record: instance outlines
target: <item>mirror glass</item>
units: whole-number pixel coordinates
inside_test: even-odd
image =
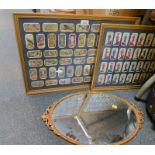
[[[120,98],[108,94],[100,93],[85,93],[77,94],[68,97],[57,103],[53,109],[50,113],[52,120],[50,120],[54,126],[60,133],[59,135],[63,137],[65,136],[65,139],[74,141],[81,144],[114,144],[124,140],[132,134],[136,130],[137,117],[135,113],[134,108],[130,105],[126,104],[125,100],[123,100]]]

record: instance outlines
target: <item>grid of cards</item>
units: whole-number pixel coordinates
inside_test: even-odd
[[[154,73],[155,69],[155,36],[154,31],[148,31],[150,32],[144,31],[140,32],[136,30],[129,31],[129,30],[107,29],[105,27],[102,41],[102,45],[103,45],[102,51],[100,51],[98,68],[97,69],[97,73],[96,84],[97,86],[110,85],[128,85],[141,84],[143,83]]]
[[[74,85],[82,83],[87,84],[91,82],[92,71],[96,53],[96,47],[98,39],[98,35],[100,26],[100,24],[75,24],[70,22],[68,23],[24,23],[23,26],[25,47],[29,73],[28,73],[31,84],[30,84],[32,88],[37,88],[55,86],[59,85],[60,86],[64,86],[73,84]]]
[[[106,23],[127,24],[132,25],[139,22],[139,18],[121,18],[109,17],[105,18],[89,16],[88,17],[82,16],[75,16],[77,15],[69,16],[58,15],[52,16],[47,15],[21,14],[15,14],[14,17],[16,32],[18,40],[18,44],[22,65],[24,80],[26,88],[26,92],[30,94],[51,91],[63,90],[63,88],[69,89],[88,88],[92,82],[93,70],[96,58],[98,44],[101,24]],[[107,73],[113,75],[112,71],[114,67],[116,62],[112,61],[111,62],[105,59],[103,62],[102,66],[112,70]],[[111,51],[119,53],[120,48],[117,49],[117,42],[116,45],[111,47],[107,45],[104,53],[105,57],[111,54]],[[112,32],[109,32],[107,39],[107,44],[109,44],[109,41],[119,40]],[[105,74],[104,68],[102,68],[101,72],[97,71],[101,74],[99,79],[99,83],[103,83],[103,74]],[[114,56],[113,60],[118,59]],[[120,66],[123,65],[120,61]],[[122,38],[122,34],[117,34],[120,35]],[[138,64],[133,64],[133,66]],[[150,65],[154,66],[152,63]],[[117,75],[116,80],[117,82]]]

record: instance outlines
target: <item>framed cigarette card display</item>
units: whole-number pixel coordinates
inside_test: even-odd
[[[114,23],[121,24],[119,23],[130,24],[139,24],[140,19],[135,17],[124,18],[120,17],[100,17],[92,16],[70,15],[39,14],[19,13],[14,13],[14,20],[19,51],[21,62],[22,69],[26,91],[27,94],[35,94],[39,93],[56,91],[61,90],[66,90],[84,88],[89,88],[92,78],[92,74],[93,66],[95,58],[100,26],[101,23]]]
[[[100,31],[99,45],[98,47],[95,68],[94,66],[94,71],[91,89],[93,90],[114,89],[124,89],[140,87],[155,71],[155,27],[151,26],[126,25],[102,24]]]

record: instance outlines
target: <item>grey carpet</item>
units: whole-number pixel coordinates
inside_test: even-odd
[[[45,109],[54,101],[70,93],[76,92],[77,90],[72,91],[58,92],[27,96],[24,91],[24,87],[22,77],[18,53],[16,41],[12,16],[12,12],[29,12],[32,10],[0,10],[0,144],[44,144],[48,145],[61,144],[65,145],[70,144],[61,138],[57,136],[47,128],[41,120],[41,116]],[[152,130],[152,125],[145,112],[145,122],[142,129],[135,138],[131,140],[128,144],[155,144],[155,131]],[[119,91],[106,91],[120,96],[121,96],[133,102],[145,110],[145,105],[142,103],[137,103],[133,98],[137,90],[133,90]]]

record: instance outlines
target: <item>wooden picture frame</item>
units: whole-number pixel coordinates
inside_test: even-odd
[[[91,78],[91,74],[83,79],[83,77],[80,79],[75,77],[74,80],[75,82],[79,82],[81,79],[87,82],[83,82],[70,85],[72,79],[64,77],[63,80],[59,81],[58,74],[64,73],[64,68],[58,69],[58,65],[60,57],[58,54],[60,47],[57,50],[58,42],[58,36],[57,36],[60,32],[60,25],[61,23],[64,30],[60,33],[67,34],[67,37],[69,37],[69,32],[76,34],[76,29],[66,32],[64,27],[68,26],[75,27],[79,23],[83,25],[89,25],[94,23],[100,24],[104,22],[107,23],[114,23],[121,24],[119,23],[130,24],[139,24],[141,18],[135,17],[102,17],[96,16],[74,15],[47,14],[35,13],[13,13],[15,28],[19,54],[21,63],[23,77],[25,86],[25,90],[27,94],[34,94],[57,91],[77,89],[84,88],[90,88]],[[67,62],[69,63],[74,60],[69,58],[67,59],[61,59],[63,63]],[[65,49],[67,41],[65,39],[65,43],[61,41],[61,49]],[[90,57],[90,61],[92,61],[90,64],[92,69],[94,62],[95,57]],[[95,43],[93,47],[96,49],[97,39],[96,39],[99,32],[93,32],[96,34]],[[72,37],[74,41],[72,41],[73,45],[76,41],[77,44],[78,37],[75,38],[73,34],[70,38]],[[62,25],[66,22],[76,24],[74,25]],[[74,56],[72,51],[68,51],[62,52],[70,54]],[[51,34],[48,41],[47,35]],[[67,38],[64,35],[62,35],[61,38]],[[56,74],[57,79],[53,78]],[[83,47],[88,50],[88,47]],[[73,46],[69,47],[74,49]],[[43,50],[46,51],[43,54]],[[77,61],[81,61],[78,58]],[[49,73],[49,67],[51,72]],[[49,79],[49,74],[51,76]],[[53,25],[49,24],[53,23]],[[91,33],[90,31],[87,33]]]
[[[94,69],[93,79],[92,81],[91,90],[105,90],[124,89],[139,88],[155,71],[155,26],[149,26],[127,25],[103,24],[101,26],[100,34],[99,43],[97,51],[96,62]],[[126,40],[123,45],[124,40],[126,34]],[[115,55],[112,59],[112,54],[113,56],[115,50]],[[108,37],[109,34],[109,39]]]

